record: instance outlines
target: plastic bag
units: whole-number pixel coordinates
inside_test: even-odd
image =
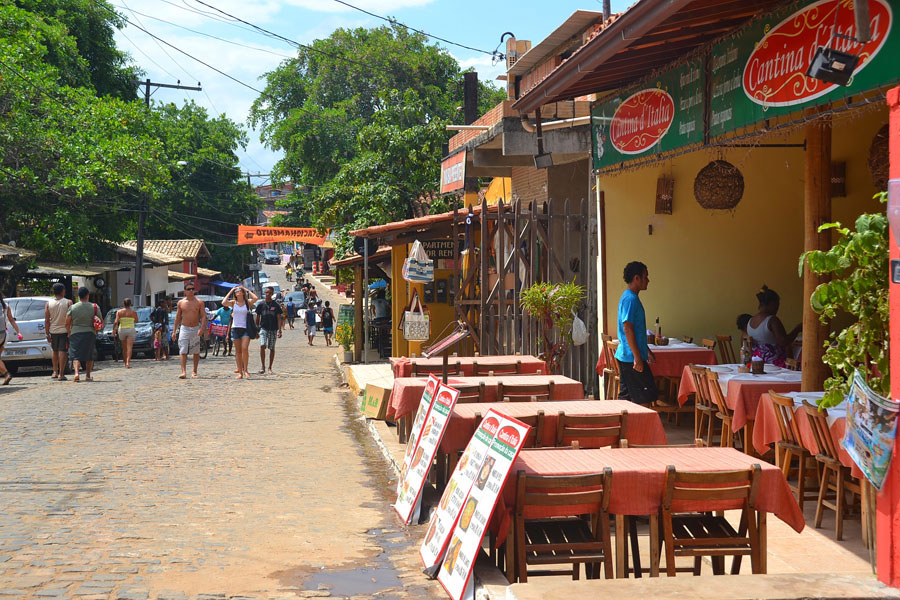
[[[420,241],[416,240],[410,249],[409,256],[404,262],[402,269],[402,277],[406,280],[412,282],[429,282],[434,280],[434,264],[433,260],[429,259]]]
[[[588,332],[585,323],[577,315],[573,309],[572,313],[573,317],[572,330],[572,338],[574,345],[579,346],[587,342],[588,338]]]

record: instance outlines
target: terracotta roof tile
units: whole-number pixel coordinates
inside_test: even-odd
[[[202,239],[177,239],[173,240],[144,240],[144,251],[150,251],[165,255],[178,257],[182,259],[189,259],[208,258],[210,254]],[[136,240],[128,240],[122,244],[136,250]]]

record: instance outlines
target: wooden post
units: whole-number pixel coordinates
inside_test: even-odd
[[[356,266],[354,269],[354,358],[355,362],[360,362],[362,358],[363,338],[364,333],[363,318],[363,312],[364,308],[363,301],[364,296],[362,266]]]
[[[393,356],[410,356],[408,343],[403,336],[401,331],[397,329],[401,320],[405,308],[408,303],[407,282],[402,277],[403,262],[406,257],[406,246],[401,244],[391,248],[391,292],[392,330],[392,350]]]
[[[810,123],[806,128],[804,216],[804,250],[826,250],[832,246],[830,232],[818,233],[819,226],[831,220],[830,178],[831,174],[831,115],[826,115]],[[809,300],[816,287],[827,279],[810,272],[808,268],[804,267],[803,287],[802,348],[802,391],[824,390],[824,380],[830,375],[830,370],[823,362],[824,346],[827,336],[827,327],[820,322],[819,315],[812,310]]]

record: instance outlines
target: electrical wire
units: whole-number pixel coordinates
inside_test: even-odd
[[[30,86],[48,99],[56,103],[71,114],[74,114],[74,110],[69,106],[65,104],[57,98],[53,97],[42,88],[34,83],[20,71],[19,71],[17,67],[8,63],[1,59],[0,60],[0,64],[4,65],[18,77],[24,81]]]

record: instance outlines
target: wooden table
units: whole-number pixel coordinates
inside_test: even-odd
[[[489,368],[494,365],[504,365],[521,361],[522,369],[522,374],[535,374],[539,371],[546,375],[550,373],[544,361],[532,355],[491,355],[493,356],[461,357],[448,357],[448,364],[452,366],[459,361],[462,376],[472,376],[474,372],[474,363],[477,362],[481,366]],[[443,363],[443,357],[424,358],[418,357],[413,359],[406,357],[391,357],[390,362],[394,377],[412,377],[412,360],[421,365],[432,367],[441,367]]]
[[[711,472],[745,469],[755,464],[760,464],[761,472],[757,501],[762,573],[766,573],[766,514],[771,512],[799,533],[805,526],[804,517],[780,469],[731,448],[674,448],[620,449],[603,448],[582,450],[565,449],[521,451],[501,492],[500,501],[492,519],[492,530],[496,532],[498,544],[507,538],[510,528],[512,511],[514,507],[517,472],[521,470],[529,475],[558,476],[599,473],[609,466],[613,472],[609,509],[616,519],[616,577],[625,577],[625,546],[628,535],[624,517],[648,515],[650,519],[651,576],[658,576],[658,521],[667,465],[673,465],[677,470]],[[542,507],[532,518],[557,516],[552,507]],[[722,506],[698,506],[697,510],[719,510]],[[580,507],[572,507],[572,513]]]
[[[650,365],[654,376],[673,378],[678,379],[687,365],[694,364],[717,364],[716,355],[714,351],[695,344],[671,341],[668,345],[662,346],[652,345],[648,346],[657,360]],[[605,355],[601,352],[596,368],[597,372],[601,375],[606,365]]]
[[[542,445],[549,448],[555,445],[558,414],[586,416],[619,414],[624,410],[629,411],[624,436],[632,444],[667,444],[667,439],[657,412],[646,407],[624,400],[570,400],[572,401],[471,403],[457,405],[451,414],[441,445],[441,450],[448,454],[465,449],[475,431],[476,423],[476,415],[485,415],[490,408],[509,417],[516,418],[534,416],[541,410],[545,414]]]
[[[735,433],[744,428],[745,451],[749,454],[753,455],[753,437],[754,421],[761,396],[771,390],[781,393],[799,391],[801,386],[801,373],[766,365],[767,374],[757,375],[736,372],[738,365],[711,365],[707,366],[719,374],[719,382],[725,397],[725,403],[733,412],[732,429]],[[690,393],[697,393],[689,367],[684,367],[678,393],[678,402],[683,405]]]

